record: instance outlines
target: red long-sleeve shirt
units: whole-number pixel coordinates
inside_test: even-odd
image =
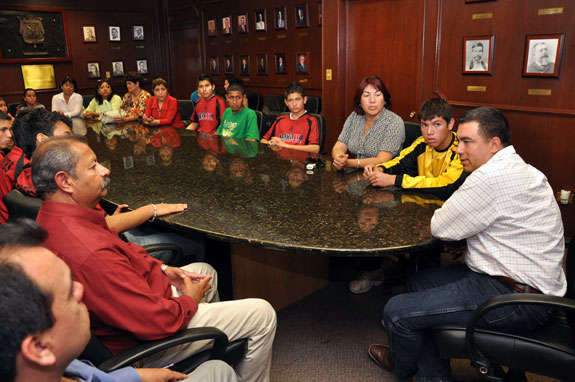
[[[150,97],[147,104],[145,114],[148,117],[152,116],[154,119],[158,119],[160,121],[160,125],[169,125],[173,127],[179,128],[183,128],[184,126],[179,112],[178,105],[176,98],[168,95],[165,99],[161,109],[159,109],[158,104],[158,100],[156,96]]]
[[[122,241],[115,232],[106,225],[104,212],[70,204],[44,201],[38,215],[37,221],[50,234],[44,246],[54,252],[66,262],[74,274],[74,279],[84,285],[84,301],[90,313],[91,329],[114,354],[131,347],[139,342],[164,338],[186,327],[199,307],[193,298],[186,296],[172,297],[170,282],[161,270],[161,262],[149,256],[144,249],[134,244]]]

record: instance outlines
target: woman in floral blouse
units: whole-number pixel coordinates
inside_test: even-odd
[[[124,96],[122,101],[121,110],[125,113],[125,117],[115,119],[118,122],[126,122],[136,120],[145,113],[147,102],[151,95],[150,93],[140,87],[142,80],[142,76],[134,72],[129,72],[125,78],[126,86],[128,91]]]

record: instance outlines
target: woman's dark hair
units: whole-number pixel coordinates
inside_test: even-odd
[[[361,107],[361,97],[365,88],[369,85],[371,85],[383,93],[385,103],[384,107],[391,110],[392,104],[391,97],[389,92],[386,86],[382,80],[377,76],[366,76],[360,83],[356,91],[354,98],[354,110],[357,114],[362,115],[366,114]]]
[[[66,83],[68,82],[72,84],[74,88],[74,92],[77,88],[77,85],[75,80],[74,78],[70,76],[65,76],[61,82],[60,88]]]
[[[98,80],[95,90],[95,98],[100,106],[103,102],[103,99],[101,95],[100,95],[98,91],[101,86],[105,83],[106,83],[110,86],[111,90],[111,92],[109,96],[108,97],[108,101],[110,101],[115,94],[113,85],[112,84],[110,80],[106,79],[101,79],[103,80]]]
[[[136,72],[128,72],[125,77],[123,81],[128,82],[139,83],[140,87],[141,87],[143,79],[141,75]]]
[[[25,97],[28,91],[34,91],[32,92],[36,93],[35,89],[31,88],[27,88],[25,89],[24,89],[22,97],[20,104],[20,105],[27,106],[27,101],[26,103]]]
[[[152,91],[155,90],[156,87],[160,85],[163,85],[167,90],[168,86],[166,80],[165,80],[162,78],[157,78],[153,80],[152,85]]]

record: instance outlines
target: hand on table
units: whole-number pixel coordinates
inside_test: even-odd
[[[333,167],[337,169],[335,170],[341,170],[345,168],[348,160],[349,155],[347,154],[343,155],[341,154],[337,154],[333,160]]]
[[[373,165],[367,165],[364,170],[364,175],[369,182],[374,186],[385,187],[394,185],[395,181],[395,175],[391,175],[384,173],[382,167],[377,167]]]
[[[177,203],[179,204],[172,204],[160,203],[156,205],[157,212],[156,216],[163,216],[168,215],[174,213],[181,212],[187,209],[187,204]]]

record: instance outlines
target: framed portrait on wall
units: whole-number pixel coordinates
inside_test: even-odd
[[[309,66],[309,53],[307,52],[296,53],[296,74],[308,74]]]
[[[267,75],[268,73],[268,58],[267,54],[259,54],[261,55],[257,55],[257,74],[260,75]]]
[[[248,18],[248,14],[246,13],[238,15],[238,34],[247,34],[249,31]]]
[[[232,29],[231,16],[227,16],[222,18],[222,31],[223,35],[231,35],[232,33]]]
[[[241,55],[240,58],[240,75],[245,76],[249,75],[250,73],[250,59],[249,55]]]
[[[527,35],[526,40],[525,53],[523,69],[523,76],[528,77],[558,77],[562,55],[564,39],[564,34],[549,34],[547,35]]]
[[[207,20],[207,29],[208,37],[215,37],[217,36],[216,19],[214,18]]]
[[[295,6],[294,11],[295,9],[295,24],[296,28],[300,28],[309,27],[309,14],[308,3],[304,3],[306,4],[300,4]]]
[[[208,66],[209,64],[209,70],[210,74],[214,74],[215,75],[219,74],[219,58],[216,56],[211,56],[210,58],[209,56],[209,61]]]
[[[267,24],[266,11],[267,10],[264,9],[260,10],[256,10],[255,13],[255,30],[258,32],[263,32],[267,31]]]
[[[112,73],[113,77],[123,77],[124,75],[124,66],[123,61],[113,61],[112,64]]]
[[[318,2],[318,20],[319,18],[318,25],[321,26],[322,26],[322,1]]]
[[[489,36],[483,36],[463,37],[463,65],[462,74],[492,74],[493,57],[495,37],[493,34]]]
[[[109,26],[109,41],[117,42],[121,42],[120,26]]]
[[[276,70],[276,74],[286,74],[287,72],[286,62],[285,55],[284,53],[276,53],[274,56],[275,66]]]
[[[274,11],[274,28],[277,30],[286,30],[287,28],[287,21],[286,16],[287,10],[286,6],[282,6],[284,7],[275,8]]]
[[[134,41],[143,41],[144,39],[144,26],[142,25],[133,25],[132,28],[132,36]]]
[[[86,25],[82,27],[83,29],[83,42],[88,43],[93,43],[97,42],[96,31],[96,27],[93,25]]]
[[[93,79],[100,78],[100,69],[99,62],[88,62],[87,65],[88,79]]]
[[[138,74],[148,74],[148,70],[147,59],[140,59],[136,61],[137,70]]]
[[[229,55],[231,56],[224,56],[224,71],[226,74],[230,74],[233,73],[234,69],[233,71],[234,67],[233,56]]]

